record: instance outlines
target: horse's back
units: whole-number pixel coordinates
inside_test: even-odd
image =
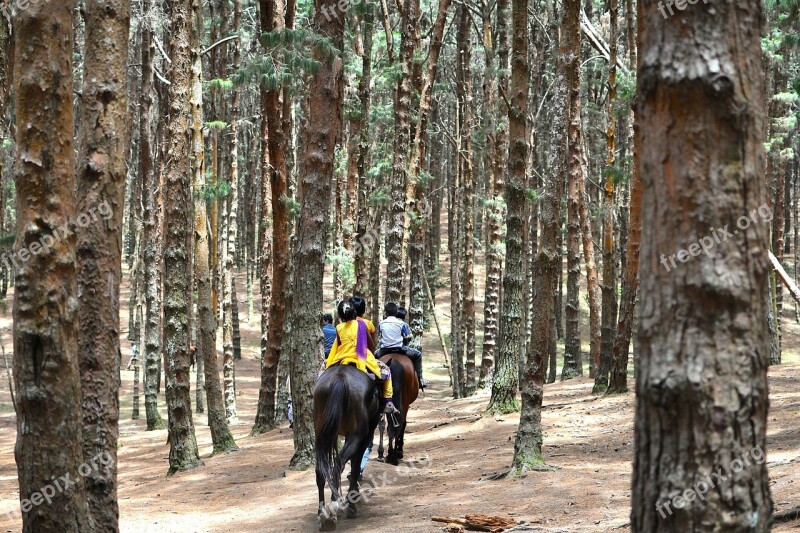
[[[401,371],[402,379],[403,407],[411,406],[417,398],[419,391],[419,385],[413,363],[405,354],[400,352],[396,353],[390,353],[381,357],[380,360],[389,366],[393,377],[393,386],[396,386],[394,380],[398,367],[403,370]]]

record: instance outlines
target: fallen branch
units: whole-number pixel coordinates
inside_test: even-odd
[[[517,521],[513,519],[490,515],[482,514],[466,514],[465,518],[433,516],[431,521],[441,522],[460,525],[469,530],[480,531],[486,531],[492,533],[500,533],[511,527],[518,525]]]

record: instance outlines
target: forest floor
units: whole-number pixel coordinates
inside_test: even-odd
[[[411,409],[404,466],[395,467],[376,461],[377,443],[365,473],[365,486],[375,486],[369,501],[360,505],[360,519],[339,521],[340,531],[441,531],[442,524],[432,521],[431,516],[462,516],[467,513],[497,514],[528,521],[542,531],[629,531],[630,491],[633,450],[634,394],[599,398],[591,394],[592,382],[587,376],[546,386],[543,417],[545,460],[558,470],[493,481],[490,476],[509,470],[519,416],[482,417],[488,398],[488,391],[467,399],[453,400],[436,333],[431,331],[424,339],[426,376],[433,384]],[[316,506],[317,494],[313,470],[298,473],[287,468],[293,449],[292,434],[286,423],[263,436],[249,437],[257,402],[259,381],[259,314],[253,316],[248,324],[246,302],[240,303],[243,357],[236,367],[239,421],[232,429],[241,451],[210,458],[211,444],[205,413],[193,415],[204,466],[166,478],[168,449],[166,430],[147,432],[144,419],[131,420],[133,371],[122,371],[119,471],[120,526],[123,533],[255,532],[317,531]],[[786,316],[784,323],[784,355],[788,363],[770,370],[770,408],[768,432],[768,464],[776,512],[800,504],[800,428],[797,423],[800,412],[800,392],[797,387],[800,326]],[[20,532],[19,498],[14,453],[16,422],[5,375],[0,381],[0,532]],[[0,309],[0,329],[6,348],[10,347],[10,308]],[[130,344],[123,331],[123,367],[130,357]],[[774,527],[775,532],[798,528],[798,521]],[[127,330],[127,307],[122,318],[123,330]],[[444,306],[439,315],[445,318],[449,312]]]

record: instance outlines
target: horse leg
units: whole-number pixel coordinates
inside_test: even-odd
[[[319,494],[318,517],[320,524],[320,531],[331,531],[336,529],[336,510],[332,508],[327,508],[325,504],[324,495],[325,481],[323,475],[317,467],[316,472],[316,480]]]
[[[384,415],[381,415],[378,426],[379,426],[379,431],[380,437],[378,451],[378,460],[383,462],[384,458],[384,449],[383,442],[385,426],[386,424]]]
[[[347,462],[350,461],[351,467],[351,472],[348,492],[343,503],[347,518],[353,518],[357,517],[357,512],[355,506],[355,501],[357,501],[358,487],[358,477],[360,469],[360,462],[364,454],[366,446],[363,442],[364,440],[361,435],[355,435],[351,434],[346,437],[344,445],[340,453],[340,463],[343,469]]]
[[[399,432],[396,439],[397,458],[399,460],[403,459],[404,453],[403,455],[404,436],[406,429],[406,423],[405,419],[404,419]]]

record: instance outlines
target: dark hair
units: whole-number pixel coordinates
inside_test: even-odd
[[[365,313],[366,309],[366,303],[363,297],[358,296],[354,296],[350,298],[351,305],[352,304],[356,311],[358,317],[362,317]]]
[[[357,315],[356,310],[351,301],[347,299],[343,299],[345,300],[340,301],[337,307],[337,313],[340,319],[345,322],[357,319]]]
[[[327,313],[323,315],[322,319],[324,323],[328,324],[332,324],[333,322],[333,318],[331,314],[329,313]]]
[[[396,310],[396,312],[395,316],[399,319],[404,320],[407,316],[407,311],[404,307],[400,307],[398,306]]]
[[[392,317],[396,316],[397,308],[398,310],[398,305],[394,302],[387,302],[384,307],[384,313],[386,317]]]

